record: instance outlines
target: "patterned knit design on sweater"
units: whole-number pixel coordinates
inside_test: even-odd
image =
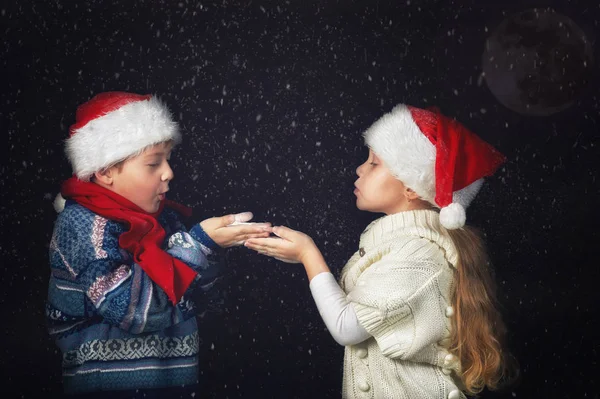
[[[165,248],[170,255],[181,260],[198,272],[198,276],[177,305],[173,306],[165,294],[132,259],[132,255],[118,246],[118,237],[127,229],[125,225],[102,217],[75,203],[67,200],[67,205],[56,221],[49,252],[51,271],[46,312],[49,332],[63,353],[63,380],[65,393],[180,386],[196,383],[198,378],[198,356],[199,342],[197,321],[194,316],[199,310],[195,308],[194,300],[209,294],[218,276],[218,260],[212,250],[215,242],[197,241],[205,235],[198,224],[188,233],[174,210],[165,208],[158,220],[166,231]]]
[[[447,310],[451,303],[451,292],[453,281],[453,268],[457,261],[456,251],[448,235],[440,224],[437,212],[428,210],[402,212],[380,218],[370,224],[361,235],[359,250],[351,258],[342,271],[341,285],[355,310],[360,323],[373,337],[365,341],[345,348],[343,398],[379,398],[383,399],[402,398],[437,399],[464,398],[453,378],[453,373],[459,372],[459,364],[449,357],[446,347],[451,325]]]

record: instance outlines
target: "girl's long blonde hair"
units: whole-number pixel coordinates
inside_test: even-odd
[[[466,225],[463,229],[447,230],[458,252],[459,261],[455,271],[455,282],[451,300],[455,311],[452,323],[449,351],[460,359],[461,371],[459,376],[467,393],[473,395],[479,393],[486,387],[491,390],[499,389],[501,382],[515,378],[518,371],[515,360],[505,350],[505,341],[506,329],[497,305],[496,286],[485,246],[480,231]]]

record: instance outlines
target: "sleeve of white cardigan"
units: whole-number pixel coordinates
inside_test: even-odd
[[[431,253],[439,250],[424,240],[416,240],[405,245],[401,249],[391,252],[369,266],[358,278],[356,285],[348,292],[347,299],[352,305],[361,326],[374,337],[384,356],[395,359],[407,360],[412,359],[425,349],[431,347],[446,337],[449,321],[445,314],[446,307],[450,305],[442,294],[451,283],[452,275],[448,265],[443,265],[444,258],[440,253],[438,258]]]
[[[367,339],[371,336],[360,324],[353,306],[347,301],[345,292],[341,288],[331,273],[327,272],[323,272],[314,277],[310,283],[311,292],[320,314],[333,338],[341,345],[347,346],[359,343]]]

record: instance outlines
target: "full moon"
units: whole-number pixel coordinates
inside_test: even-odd
[[[592,72],[593,50],[591,45],[580,28],[569,18],[558,13],[551,9],[530,9],[510,16],[502,21],[486,42],[482,60],[483,74],[488,87],[499,102],[508,108],[520,114],[540,116],[546,116],[568,108],[588,85]]]

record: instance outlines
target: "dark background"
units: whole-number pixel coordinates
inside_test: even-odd
[[[483,393],[482,398],[599,398],[598,277],[598,149],[598,65],[594,62],[589,80],[568,109],[545,116],[527,116],[507,109],[494,97],[481,78],[484,43],[495,27],[508,15],[532,7],[550,6],[576,23],[585,33],[596,51],[600,7],[596,1],[398,1],[176,2],[82,2],[56,0],[43,2],[23,1],[0,5],[1,59],[2,72],[0,80],[1,133],[7,142],[1,161],[0,308],[2,312],[0,375],[2,398],[54,397],[60,393],[60,355],[46,333],[43,311],[49,273],[47,253],[55,215],[51,202],[71,170],[62,148],[77,106],[99,92],[113,90],[158,94],[168,105],[183,129],[184,142],[171,161],[176,175],[170,198],[195,206],[197,219],[247,210],[254,211],[256,220],[288,225],[312,235],[336,275],[356,248],[361,230],[378,215],[357,211],[352,193],[356,167],[368,156],[360,133],[400,101],[422,107],[438,105],[507,155],[509,162],[489,181],[467,213],[471,223],[484,229],[496,270],[512,350],[521,363],[522,380],[504,393]],[[340,396],[343,351],[328,334],[313,303],[303,269],[235,248],[227,251],[226,298],[221,311],[201,317],[202,367],[209,380],[198,397],[336,398]]]

